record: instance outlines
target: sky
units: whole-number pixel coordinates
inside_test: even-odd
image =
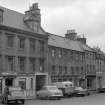
[[[64,36],[67,31],[67,30],[74,29],[75,29],[79,36],[84,34],[84,35],[87,39],[87,44],[91,46],[91,47],[96,46],[100,47],[102,51],[103,50],[105,53],[105,0],[0,0],[0,6],[2,6],[16,11],[24,13],[24,11],[28,10],[32,3],[38,2],[39,3],[39,7],[41,10],[41,23],[44,30],[48,32],[62,36]]]

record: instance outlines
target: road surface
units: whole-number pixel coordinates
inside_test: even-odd
[[[23,105],[105,105],[105,93],[100,93],[96,94],[93,94],[89,96],[81,97],[77,97],[67,98],[63,98],[60,100],[37,100],[39,99],[33,100],[26,100],[25,104]],[[20,104],[15,104],[17,103],[13,104],[10,103],[9,105],[18,105]],[[2,105],[1,103],[0,105]]]
[[[25,102],[25,105],[105,105],[105,93],[99,93],[97,94],[93,94],[89,96],[81,97],[76,97],[68,98],[64,98],[60,100],[29,100]]]

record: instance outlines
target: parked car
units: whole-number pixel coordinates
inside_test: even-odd
[[[24,90],[23,90],[19,87],[7,87],[9,88],[5,87],[4,91],[4,95],[3,93],[1,99],[2,104],[7,104],[12,101],[16,102],[16,103],[20,102],[19,103],[21,102],[23,105],[25,101],[25,97]]]
[[[83,96],[90,95],[90,94],[89,90],[85,89],[84,89],[81,87],[75,87],[74,94],[74,95],[79,96]]]
[[[41,99],[61,99],[63,96],[62,91],[60,90],[55,86],[44,86],[41,90],[37,91],[37,97]]]
[[[58,87],[58,89],[62,90],[64,96],[72,96],[74,92],[74,86],[73,82],[67,81],[65,81],[61,82],[56,82],[52,84]]]
[[[98,88],[98,92],[101,93],[105,93],[105,85],[104,85],[100,88]]]

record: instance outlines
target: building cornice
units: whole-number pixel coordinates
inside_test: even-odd
[[[2,25],[0,23],[0,30],[4,30],[13,32],[21,34],[30,35],[34,37],[42,38],[47,39],[48,39],[48,37],[47,32],[45,35],[43,34],[33,32],[19,29],[8,26]]]

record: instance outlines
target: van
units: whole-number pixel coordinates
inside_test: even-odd
[[[61,89],[64,96],[72,96],[74,92],[74,83],[69,81],[65,81],[61,82],[57,82],[52,84],[58,87],[58,89]]]

